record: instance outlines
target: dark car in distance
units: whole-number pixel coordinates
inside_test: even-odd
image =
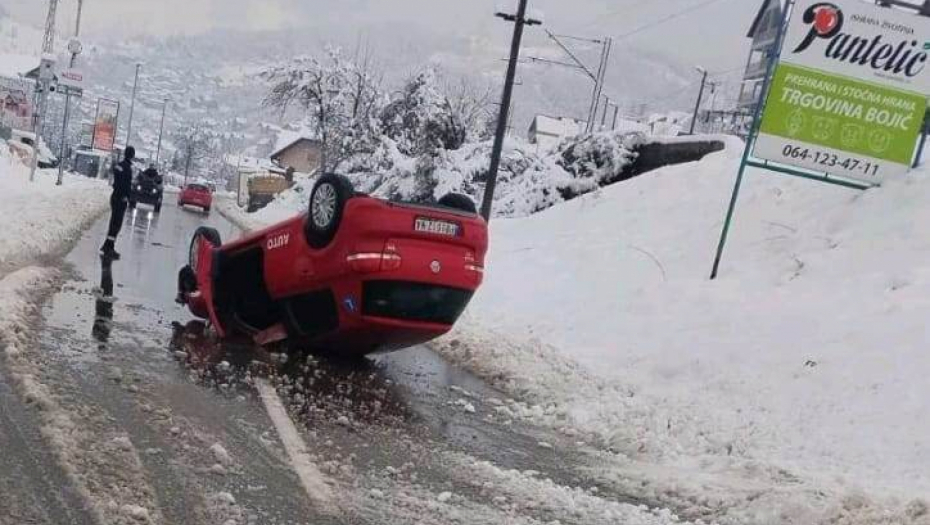
[[[149,168],[139,173],[133,182],[129,205],[130,208],[135,208],[138,203],[145,203],[153,206],[155,212],[160,212],[162,206],[163,196],[163,179],[153,167]]]

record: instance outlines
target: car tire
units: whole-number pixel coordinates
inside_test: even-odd
[[[201,238],[215,247],[219,247],[222,243],[220,235],[216,229],[208,227],[199,227],[195,232],[192,238],[189,250],[189,264],[196,272],[197,266],[197,253],[196,249]]]
[[[475,203],[469,196],[463,194],[453,193],[449,193],[439,199],[438,204],[441,206],[457,210],[477,214],[477,209]]]
[[[312,247],[317,249],[326,247],[334,238],[338,230],[346,203],[355,195],[354,190],[350,181],[341,175],[331,174],[323,174],[315,184],[311,193],[305,229],[308,244]]]

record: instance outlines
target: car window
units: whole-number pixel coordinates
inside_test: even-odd
[[[192,191],[204,192],[209,191],[207,187],[202,185],[196,184],[190,184],[189,186],[188,184],[188,189]]]

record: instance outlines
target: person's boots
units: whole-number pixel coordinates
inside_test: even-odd
[[[112,260],[120,260],[120,255],[115,249],[113,240],[107,239],[103,245],[100,251],[101,257]]]

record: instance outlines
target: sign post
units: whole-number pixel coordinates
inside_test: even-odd
[[[887,179],[904,175],[911,167],[930,93],[930,20],[893,9],[882,8],[855,0],[834,0],[830,2],[815,0],[789,0],[746,144],[714,262],[711,279],[716,279],[746,166],[756,167],[779,173],[857,189],[874,187]]]

